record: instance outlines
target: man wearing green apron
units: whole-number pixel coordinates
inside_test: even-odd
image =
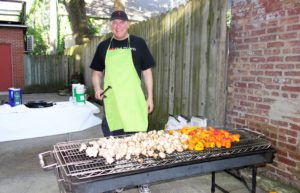
[[[154,66],[154,60],[145,42],[142,38],[128,34],[129,23],[127,15],[124,11],[114,11],[111,16],[111,25],[113,36],[101,42],[98,46],[92,62],[90,66],[92,69],[92,81],[95,93],[95,99],[104,100],[104,104],[105,114],[102,120],[102,129],[104,136],[117,135],[133,132],[143,132],[147,131],[148,125],[148,113],[152,112],[154,107],[153,102],[153,80],[151,68]],[[146,87],[146,98],[142,90],[141,82],[142,76]],[[149,193],[150,191],[147,186],[142,186],[138,189],[142,192]],[[103,88],[101,82],[104,76],[104,86]],[[106,90],[104,99],[101,94]]]

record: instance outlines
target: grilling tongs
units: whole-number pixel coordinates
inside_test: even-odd
[[[99,95],[102,96],[110,89],[113,89],[111,88],[113,87],[109,86]],[[99,105],[102,106],[103,106],[103,99],[99,101]],[[104,95],[104,97],[105,97],[105,96]]]

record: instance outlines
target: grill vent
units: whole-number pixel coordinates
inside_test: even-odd
[[[32,52],[34,48],[34,37],[31,35],[27,35],[27,40],[26,38],[27,46],[27,50],[28,52]]]

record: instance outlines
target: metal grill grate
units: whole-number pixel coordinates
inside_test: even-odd
[[[179,153],[178,152],[168,155],[167,155],[165,159],[156,158],[158,159],[143,157],[137,158],[133,158],[129,160],[125,160],[125,159],[117,161],[111,164],[106,164],[105,159],[101,157],[94,158],[90,158],[85,155],[85,152],[79,152],[79,150],[81,143],[85,143],[92,140],[77,141],[61,143],[55,145],[53,150],[58,161],[58,166],[63,168],[67,176],[75,177],[78,179],[83,179],[100,176],[105,176],[113,174],[119,174],[127,172],[139,171],[140,170],[161,167],[170,167],[170,166],[187,164],[193,162],[202,161],[212,159],[220,159],[228,156],[237,155],[241,155],[245,153],[269,149],[272,146],[269,142],[259,136],[249,133],[244,130],[236,130],[235,133],[241,133],[241,141],[237,143],[234,143],[230,149],[220,148],[207,149],[203,151],[186,151]],[[143,163],[139,163],[139,159],[143,159]]]

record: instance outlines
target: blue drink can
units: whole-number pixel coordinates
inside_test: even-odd
[[[15,106],[22,104],[22,93],[20,88],[9,88],[9,102],[10,106],[14,107]]]

